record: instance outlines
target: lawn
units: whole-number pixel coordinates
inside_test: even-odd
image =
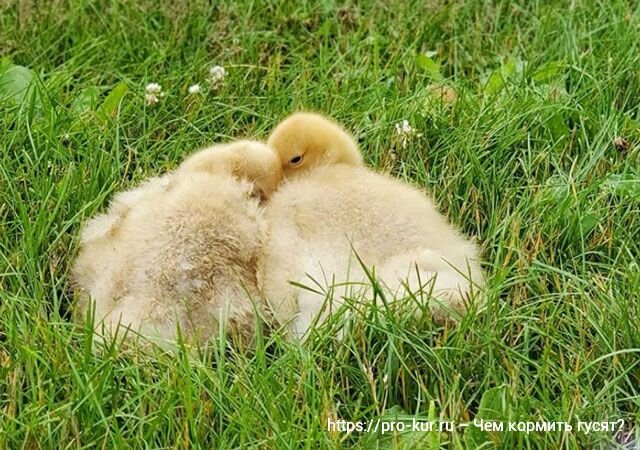
[[[316,2],[188,1],[5,0],[0,6],[0,449],[37,448],[478,448],[619,448],[616,443],[640,442],[640,50],[640,7],[634,1],[463,1]],[[189,153],[204,146],[241,137],[264,139],[281,118],[300,108],[329,114],[356,134],[368,165],[425,189],[449,220],[481,244],[488,281],[482,306],[476,304],[460,323],[441,325],[390,312],[380,303],[363,309],[344,340],[334,338],[338,317],[301,344],[289,343],[278,334],[258,340],[255,352],[235,352],[223,339],[200,353],[109,348],[94,355],[90,327],[72,323],[73,294],[69,276],[82,222],[105,207],[113,193],[173,168]],[[327,426],[337,421],[439,421],[456,424],[446,430],[389,432],[374,429],[349,433]],[[568,423],[550,430],[508,430],[508,422]],[[577,422],[616,422],[616,429],[586,432]],[[152,82],[163,87],[157,103],[145,102],[145,87]],[[473,425],[474,419],[504,422],[504,431],[488,431]],[[224,80],[211,81],[212,66],[224,67]],[[413,132],[399,135],[404,119]],[[188,92],[197,83],[201,92]]]

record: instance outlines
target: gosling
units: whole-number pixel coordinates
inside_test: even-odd
[[[186,342],[202,343],[224,331],[244,345],[252,341],[259,316],[265,315],[265,303],[258,288],[257,273],[267,236],[267,225],[261,200],[269,197],[282,178],[281,166],[274,152],[264,144],[250,141],[240,141],[203,150],[186,159],[175,172],[149,180],[138,187],[116,195],[106,212],[91,219],[81,233],[80,250],[72,271],[80,299],[77,309],[80,315],[86,314],[92,301],[96,329],[114,335],[119,329],[143,336],[162,345],[176,340],[179,332]]]
[[[342,300],[336,297],[327,309],[326,297],[369,295],[368,275],[361,265],[374,269],[376,275],[393,297],[406,291],[429,292],[433,298],[430,308],[436,320],[458,317],[465,309],[465,302],[472,290],[484,285],[477,246],[451,226],[422,192],[399,180],[372,171],[364,167],[358,146],[353,137],[334,121],[313,113],[295,113],[279,124],[268,139],[268,143],[278,154],[286,180],[270,200],[267,211],[271,237],[267,243],[263,271],[264,292],[280,322],[287,324],[293,336],[302,338],[314,322],[321,323]],[[301,283],[312,289],[300,288]]]

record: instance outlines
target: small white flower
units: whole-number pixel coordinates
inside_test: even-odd
[[[147,94],[161,94],[162,88],[160,87],[162,86],[157,83],[151,83],[147,84],[146,89]]]
[[[157,104],[159,102],[160,98],[164,96],[161,86],[157,83],[149,83],[146,87],[146,91],[145,100],[146,104],[150,106]]]
[[[189,94],[197,94],[201,92],[201,88],[199,84],[195,84],[191,86],[188,89]]]
[[[217,65],[209,68],[209,79],[213,88],[216,89],[221,87],[223,83],[226,73],[224,67]]]
[[[409,124],[408,120],[405,119],[400,122],[395,124],[396,133],[400,138],[402,147],[405,149],[411,137],[419,137],[422,135],[416,132],[418,131]]]
[[[223,81],[226,74],[224,67],[217,65],[210,68],[209,73],[212,82],[217,83]]]
[[[414,131],[415,131],[413,127],[412,128],[408,121],[406,119],[401,122],[395,124],[397,134],[401,136],[413,135]]]

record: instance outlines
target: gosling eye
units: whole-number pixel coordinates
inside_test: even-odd
[[[295,167],[296,166],[302,163],[303,157],[302,155],[298,155],[294,157],[289,161],[290,165]]]

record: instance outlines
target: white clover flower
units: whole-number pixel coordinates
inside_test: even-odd
[[[146,92],[149,94],[160,94],[162,90],[161,85],[160,85],[157,83],[148,83],[146,87]]]
[[[226,74],[226,70],[221,66],[217,65],[209,68],[209,80],[211,83],[212,88],[217,89],[221,87],[223,83]]]
[[[209,73],[212,82],[217,83],[218,83],[223,81],[226,74],[224,67],[217,65],[210,68]]]
[[[395,124],[396,133],[400,138],[402,147],[405,149],[411,137],[419,137],[422,135],[416,132],[418,131],[409,124],[408,120],[405,119],[400,122]]]
[[[201,88],[199,84],[195,84],[191,86],[188,89],[189,94],[197,94],[201,92]]]
[[[146,87],[146,91],[145,100],[146,104],[150,106],[157,104],[159,102],[160,98],[164,96],[161,85],[157,83],[149,83]]]
[[[403,121],[395,124],[397,134],[401,136],[411,135],[415,132],[414,128],[409,124],[408,120],[404,119]]]

